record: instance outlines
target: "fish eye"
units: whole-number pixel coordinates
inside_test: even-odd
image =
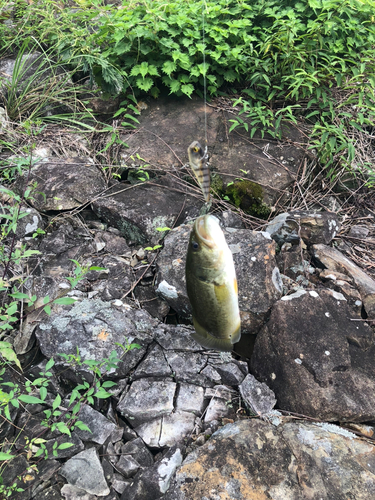
[[[199,149],[196,145],[193,149],[194,152],[199,152]]]
[[[199,244],[195,241],[193,241],[192,244],[192,248],[193,250],[197,250],[199,248]]]

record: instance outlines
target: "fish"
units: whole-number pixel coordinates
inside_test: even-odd
[[[209,202],[210,198],[210,172],[209,167],[207,163],[207,158],[206,153],[198,141],[194,141],[188,148],[188,152],[189,162],[190,166],[193,171],[198,183],[201,188],[206,202]]]
[[[233,345],[241,339],[241,326],[238,302],[238,288],[233,258],[218,220],[215,216],[209,214],[196,218],[191,232],[188,247],[185,272],[187,292],[192,309],[193,323],[195,331],[192,336],[199,344],[206,348],[215,349],[219,351],[233,351]]]

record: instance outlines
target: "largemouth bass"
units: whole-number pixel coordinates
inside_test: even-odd
[[[196,177],[198,183],[201,188],[206,202],[210,201],[210,173],[209,168],[207,164],[207,157],[205,152],[202,147],[198,141],[195,141],[189,146],[188,151],[189,163]]]
[[[193,321],[195,332],[192,336],[203,347],[216,349],[220,351],[232,351],[234,343],[239,342],[241,335],[240,315],[239,313],[237,283],[232,254],[227,244],[217,218],[211,215],[206,215],[196,218],[190,237],[186,265],[186,283],[188,295],[193,311]]]

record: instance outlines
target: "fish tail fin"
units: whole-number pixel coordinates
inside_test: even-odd
[[[193,321],[195,330],[191,335],[199,344],[206,348],[210,349],[214,349],[225,352],[229,352],[233,350],[233,345],[230,339],[224,339],[216,338],[206,331],[193,317]]]

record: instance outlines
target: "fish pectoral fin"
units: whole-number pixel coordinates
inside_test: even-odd
[[[204,329],[193,317],[193,321],[195,332],[191,334],[194,339],[201,345],[209,349],[215,349],[221,351],[229,351],[229,352],[233,350],[233,345],[230,339],[217,338],[213,336]]]

